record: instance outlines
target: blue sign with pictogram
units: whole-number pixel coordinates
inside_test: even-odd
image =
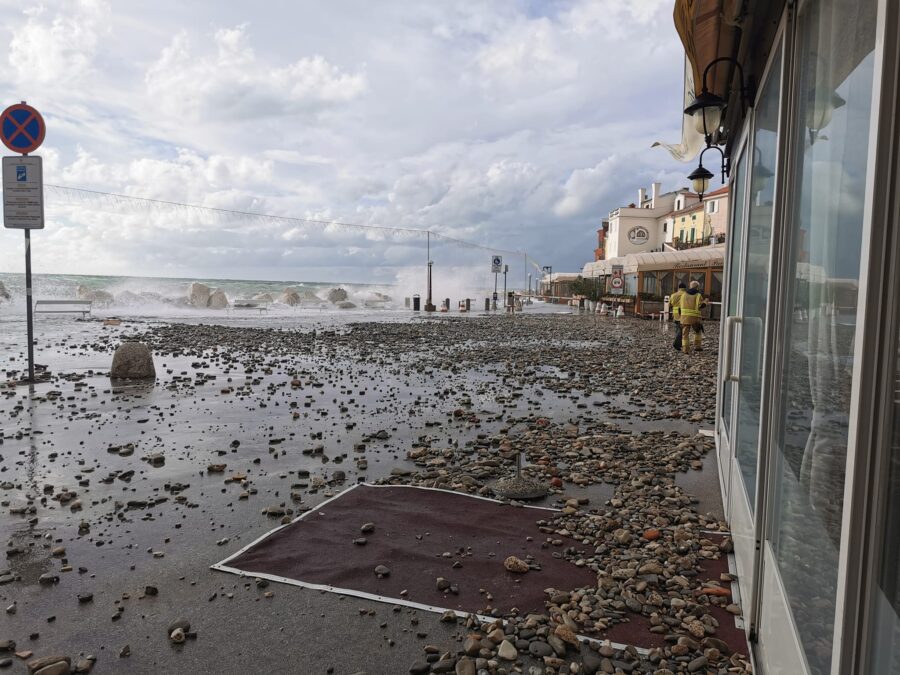
[[[10,105],[0,116],[0,139],[7,148],[14,152],[25,154],[31,153],[41,145],[44,139],[46,130],[43,118],[36,109],[24,103]]]

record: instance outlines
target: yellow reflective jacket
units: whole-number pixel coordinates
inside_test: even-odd
[[[680,318],[680,307],[681,299],[685,294],[685,290],[677,290],[677,291],[670,295],[670,307],[673,313],[673,320],[678,321]]]
[[[680,298],[679,303],[680,312],[682,323],[696,323],[700,321],[701,317],[701,308],[704,304],[704,300],[702,294],[694,289],[690,289]]]

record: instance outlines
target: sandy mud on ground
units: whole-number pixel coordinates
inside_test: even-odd
[[[33,388],[21,383],[24,344],[4,357],[7,382],[0,389],[0,534],[5,542],[0,581],[0,666],[21,673],[31,665],[58,669],[38,672],[155,673],[449,673],[746,672],[730,621],[741,611],[732,601],[728,573],[710,579],[706,571],[731,549],[717,492],[712,441],[698,431],[713,428],[716,330],[708,327],[705,351],[687,358],[671,349],[671,336],[657,323],[573,315],[425,319],[403,323],[354,323],[312,330],[130,321],[112,327],[92,320],[44,337],[39,354],[49,371]],[[550,495],[537,504],[562,509],[535,524],[534,537],[560,558],[596,574],[597,584],[563,593],[548,588],[544,612],[525,616],[498,610],[485,601],[484,618],[448,616],[240,577],[207,569],[268,531],[357,482],[428,486],[492,498],[497,480],[513,477],[519,452],[525,476],[546,486]],[[156,381],[109,381],[112,353],[123,340],[145,342],[154,352]],[[525,569],[508,573],[541,574],[522,559]]]

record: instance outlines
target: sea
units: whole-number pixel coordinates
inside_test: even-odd
[[[404,293],[399,287],[356,283],[331,283],[287,280],[279,281],[184,278],[137,277],[90,275],[34,274],[33,279],[33,300],[92,300],[92,314],[103,317],[122,316],[172,318],[196,316],[227,316],[236,312],[235,305],[255,304],[266,308],[266,314],[283,315],[330,312],[347,313],[395,312],[406,309]],[[0,316],[17,315],[25,310],[25,274],[0,273]],[[194,283],[206,285],[211,291],[221,290],[227,299],[228,307],[217,310],[192,304],[189,292]],[[294,291],[300,303],[289,304],[285,291]]]

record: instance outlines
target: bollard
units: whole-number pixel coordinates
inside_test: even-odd
[[[417,294],[415,294],[412,299],[413,307],[413,311],[420,311],[420,296]]]

